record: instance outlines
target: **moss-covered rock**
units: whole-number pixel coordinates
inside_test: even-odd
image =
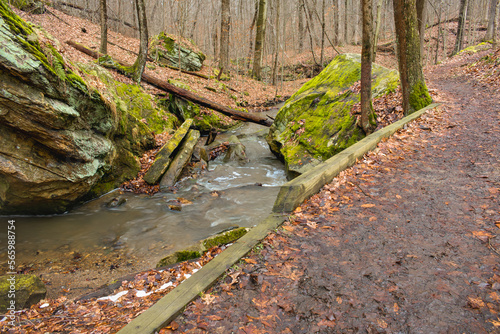
[[[474,54],[478,52],[487,50],[492,48],[492,43],[488,41],[484,41],[486,42],[478,43],[480,44],[470,46],[460,51],[458,54]]]
[[[355,93],[351,88],[360,78],[361,56],[356,54],[344,54],[338,56],[317,76],[305,84],[290,98],[280,110],[267,136],[267,140],[271,150],[281,159],[285,162],[289,177],[297,176],[348,147],[364,137],[363,131],[358,127],[355,116],[351,114],[351,107],[360,100],[359,93]],[[374,64],[372,74],[372,93],[373,99],[396,89],[398,83],[398,73],[394,70],[390,70],[378,65]]]
[[[169,100],[163,102],[168,106],[168,110],[182,120],[185,120],[190,118],[194,119],[194,128],[198,130],[203,134],[209,133],[211,130],[220,131],[224,131],[236,126],[241,123],[219,113],[208,110],[203,110],[197,105],[191,102],[171,94]]]
[[[44,283],[35,275],[5,275],[0,277],[0,312],[5,313],[11,310],[18,310],[30,307],[45,298],[47,290]]]
[[[235,229],[217,234],[217,235],[204,239],[193,245],[183,250],[178,251],[163,258],[158,262],[156,266],[157,268],[166,266],[174,264],[180,262],[200,257],[203,253],[213,247],[219,246],[231,243],[237,240],[247,233],[249,229],[242,227],[240,227]]]
[[[173,37],[161,32],[160,34],[151,38],[149,45],[149,56],[154,59],[161,65],[179,67],[179,60],[180,62],[180,66],[182,70],[193,71],[198,71],[202,68],[203,62],[206,57],[202,52],[195,51],[196,47],[186,42],[180,43]]]
[[[0,2],[0,98],[0,186],[0,213],[47,214],[63,212],[81,201],[113,189],[126,179],[134,177],[140,168],[138,157],[155,142],[151,130],[126,108],[127,102],[113,97],[113,93],[99,77],[85,71],[65,60],[58,52],[58,43],[42,31],[25,22],[11,11],[5,2]]]

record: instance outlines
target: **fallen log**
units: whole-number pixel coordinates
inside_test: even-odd
[[[263,125],[268,127],[272,125],[272,121],[267,118],[252,114],[232,109],[197,95],[187,90],[175,86],[146,73],[143,73],[141,78],[145,82],[167,92],[190,101],[204,107],[217,111],[234,119]],[[97,52],[90,49],[80,44],[73,41],[66,41],[67,44],[84,53],[96,59],[98,59],[101,55]],[[129,67],[131,66],[120,62],[116,62],[123,67]],[[126,75],[129,73],[125,73],[118,68],[113,68],[122,74]]]

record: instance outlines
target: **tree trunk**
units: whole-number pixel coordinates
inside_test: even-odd
[[[280,46],[280,22],[281,0],[276,0],[276,17],[275,28],[275,50],[273,66],[272,84],[275,86],[277,85],[278,63],[278,59]]]
[[[334,17],[334,21],[335,28],[334,26],[335,32],[335,36],[334,41],[335,45],[339,45],[340,39],[340,34],[339,36],[340,30],[340,0],[335,0]]]
[[[454,49],[452,53],[452,56],[457,54],[462,48],[464,34],[465,26],[467,15],[468,3],[470,2],[467,0],[461,0],[460,3],[460,11],[459,16],[457,33],[456,38],[455,45]]]
[[[146,64],[148,53],[148,33],[146,13],[145,4],[145,0],[135,0],[138,20],[139,31],[140,35],[140,44],[139,53],[137,58],[133,66],[132,79],[137,82],[140,82]]]
[[[299,47],[299,53],[303,52],[304,42],[305,29],[304,26],[304,19],[303,15],[304,9],[304,4],[303,0],[299,0],[298,11],[298,30],[299,37],[298,35],[299,40],[299,44],[298,49]]]
[[[373,110],[371,98],[371,75],[372,69],[373,47],[372,43],[373,33],[373,23],[372,0],[362,0],[362,40],[361,63],[361,89],[360,93],[361,97],[361,120],[360,118],[361,127],[366,134],[372,133],[376,126],[376,117]]]
[[[420,52],[423,60],[424,52],[425,32],[426,10],[427,4],[427,0],[417,0],[416,3],[417,16],[418,24],[418,30],[420,38]]]
[[[258,80],[261,80],[261,66],[263,57],[265,38],[266,32],[267,10],[267,0],[259,0],[259,13],[257,23],[257,29],[255,43],[255,47],[253,67],[253,77]]]
[[[100,0],[100,15],[101,33],[100,50],[99,48],[101,54],[107,54],[107,5],[107,1],[105,0]]]
[[[220,60],[219,65],[220,71],[224,70],[229,71],[229,50],[230,28],[230,23],[231,19],[230,12],[230,0],[222,0],[221,5],[221,25],[220,48]]]
[[[496,32],[496,17],[498,1],[500,0],[490,0],[488,15],[488,22],[487,31],[484,38],[485,41],[491,41],[495,40]]]
[[[325,32],[326,26],[325,11],[326,3],[325,5],[325,0],[323,0],[322,3],[322,8],[321,27],[321,49],[320,60],[321,68],[324,68],[324,52],[325,36],[326,30]]]
[[[432,100],[428,92],[423,75],[422,64],[422,60],[420,52],[420,38],[418,32],[418,26],[416,8],[416,0],[393,0],[394,12],[394,18],[396,30],[400,78],[402,88],[403,108],[405,115],[410,114],[432,103]]]
[[[348,0],[345,0],[344,7],[344,45],[348,45],[348,8],[348,4],[349,6]]]
[[[250,66],[253,53],[253,42],[254,40],[253,31],[255,27],[258,15],[259,0],[255,0],[255,10],[253,19],[250,28],[249,38],[250,40],[249,45],[249,49],[247,63],[247,68],[250,69]]]
[[[381,22],[382,5],[384,0],[379,0],[377,7],[376,25],[375,32],[373,42],[373,60],[375,63],[377,47],[379,37]]]

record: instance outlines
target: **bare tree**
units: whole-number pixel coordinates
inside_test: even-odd
[[[383,1],[385,0],[379,0],[377,5],[377,9],[376,14],[377,12],[376,21],[376,25],[374,37],[373,42],[373,61],[375,61],[377,48],[381,24],[381,17]]]
[[[462,48],[464,33],[468,7],[469,3],[469,0],[461,0],[460,3],[460,8],[458,26],[456,37],[455,46],[452,55],[456,55]]]
[[[416,3],[417,16],[418,24],[418,30],[420,38],[420,52],[423,60],[424,52],[425,30],[426,10],[427,4],[427,0],[417,0]]]
[[[373,110],[371,98],[371,76],[372,68],[373,48],[372,44],[373,34],[373,19],[372,0],[362,0],[362,42],[361,65],[361,115],[360,124],[365,134],[371,133],[376,127],[376,117]]]
[[[500,0],[490,0],[489,6],[488,17],[488,22],[487,31],[484,38],[485,41],[495,41],[496,39],[496,17],[498,2]]]
[[[139,30],[140,38],[140,46],[138,56],[132,68],[132,79],[137,82],[141,81],[142,74],[144,70],[147,59],[148,51],[148,31],[146,13],[145,4],[145,0],[135,0],[136,7],[137,13]]]
[[[221,25],[220,48],[220,58],[219,67],[221,72],[224,70],[229,71],[229,50],[230,28],[231,21],[230,4],[230,0],[221,0]]]
[[[105,0],[100,0],[100,16],[101,36],[100,47],[99,52],[102,54],[107,54],[107,43],[108,45],[107,36],[107,1]]]
[[[402,88],[403,108],[406,115],[414,112],[430,104],[432,100],[428,92],[423,74],[422,65],[422,60],[420,52],[420,39],[418,31],[418,26],[416,8],[416,0],[393,0],[395,25],[396,29],[399,67],[401,84]]]
[[[253,67],[253,75],[257,80],[261,80],[261,67],[263,55],[264,47],[266,32],[267,10],[267,0],[259,0],[259,11],[257,23],[257,29],[255,43],[255,47]]]

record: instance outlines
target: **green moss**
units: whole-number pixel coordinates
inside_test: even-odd
[[[219,246],[234,242],[240,238],[247,233],[247,229],[243,227],[238,228],[221,234],[211,238],[206,239],[203,243],[203,245],[207,250],[215,246]]]
[[[317,76],[302,86],[285,104],[280,110],[270,130],[267,140],[273,152],[285,161],[289,175],[298,174],[340,152],[364,137],[364,132],[359,129],[356,117],[350,114],[353,105],[359,102],[360,98],[359,94],[352,91],[353,84],[360,80],[361,59],[359,55],[347,54],[337,57]],[[398,73],[374,64],[372,73],[373,79],[372,96],[377,97],[395,90],[398,84]],[[374,125],[377,117],[373,113],[370,117],[370,124]]]
[[[419,110],[431,104],[432,103],[432,99],[429,94],[426,86],[424,82],[419,82],[413,86],[411,92],[410,90],[409,99],[410,109],[409,114]]]
[[[181,262],[189,260],[198,258],[201,256],[199,251],[180,251],[175,253],[177,257],[177,262]]]
[[[470,46],[460,51],[458,54],[462,54],[466,53],[468,54],[472,54],[489,49],[492,47],[492,43],[489,41],[485,41],[479,44]]]
[[[194,127],[201,132],[204,133],[210,132],[211,129],[222,130],[227,130],[241,123],[232,119],[224,118],[221,114],[210,111],[202,111],[200,107],[192,103],[181,98],[176,97],[171,94],[168,103],[168,109],[171,113],[176,115],[183,121],[190,118],[194,118]]]

